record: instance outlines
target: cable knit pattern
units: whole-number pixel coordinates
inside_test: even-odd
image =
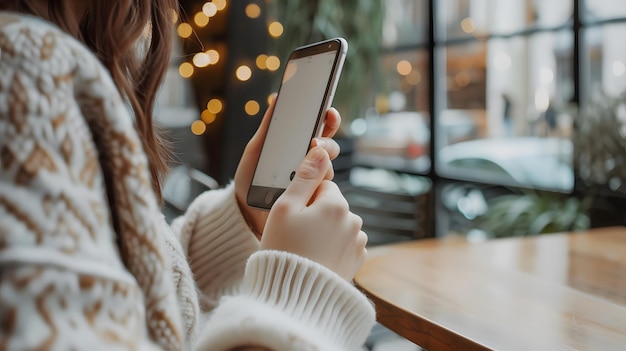
[[[94,336],[103,343],[141,347],[133,333],[148,333],[150,340],[167,350],[181,350],[184,342],[178,306],[170,271],[171,267],[165,248],[165,241],[154,220],[159,211],[151,186],[146,157],[125,106],[112,81],[97,59],[82,45],[57,29],[33,18],[2,15],[0,22],[0,68],[1,72],[0,149],[3,186],[0,195],[4,216],[14,223],[2,230],[3,251],[30,253],[60,267],[61,286],[54,285],[52,270],[38,262],[40,274],[50,278],[50,284],[42,287],[38,279],[28,279],[22,288],[14,278],[27,271],[32,267],[3,265],[3,285],[25,293],[17,307],[26,306],[28,297],[38,302],[37,310],[41,319],[40,333],[31,331],[29,335],[41,337],[41,342],[59,349],[72,349],[65,344],[71,340],[58,338],[58,329],[71,330],[72,324],[83,324],[72,320],[59,320],[55,311],[83,310],[83,317],[93,324]],[[80,262],[98,266],[106,277],[72,274]],[[33,323],[34,314],[25,315],[27,310],[16,310],[18,327],[26,327],[27,322]],[[115,275],[122,276],[127,271],[133,275],[134,284],[124,284],[116,291]],[[114,197],[106,201],[104,179],[112,181]],[[123,255],[122,266],[114,244],[116,235]],[[119,303],[105,299],[106,291],[112,291]],[[64,291],[68,299],[62,302],[55,298]],[[110,225],[112,218],[119,232],[113,233]],[[31,255],[23,255],[20,259],[28,261]],[[124,324],[135,326],[125,330]],[[92,294],[90,299],[80,298]]]
[[[199,196],[190,206],[185,216],[185,224],[180,227],[181,242],[186,246],[191,267],[196,277],[196,283],[202,293],[203,308],[208,310],[216,305],[220,296],[237,292],[244,275],[247,257],[259,249],[259,243],[247,225],[240,211],[235,198],[234,185],[225,189],[212,191]],[[174,228],[178,225],[179,220],[174,220]],[[224,231],[229,231],[229,235],[223,235]]]
[[[160,212],[150,185],[147,162],[131,118],[106,69],[83,45],[45,21],[27,16],[0,12],[0,350],[226,350],[250,344],[281,350],[352,350],[363,342],[374,321],[374,309],[355,288],[321,265],[284,252],[258,251],[260,245],[245,223],[235,198],[233,185],[201,195],[190,207],[186,214],[169,227]],[[106,179],[111,180],[113,197],[107,198]]]
[[[211,350],[221,350],[235,347],[233,340],[251,344],[262,340],[263,344],[274,350],[312,350],[341,351],[358,350],[368,334],[374,320],[374,312],[367,299],[352,286],[330,270],[309,260],[286,252],[268,251],[260,251],[252,255],[247,266],[242,293],[238,296],[224,298],[210,321],[208,329],[199,342],[202,347]],[[246,306],[245,310],[241,311],[241,306]]]

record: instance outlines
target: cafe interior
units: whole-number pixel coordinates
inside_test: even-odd
[[[230,183],[245,145],[256,130],[273,96],[278,91],[289,53],[296,47],[336,37],[345,38],[349,47],[333,103],[343,118],[335,138],[342,150],[333,162],[336,181],[354,212],[363,218],[363,229],[368,235],[368,259],[354,282],[376,305],[378,321],[364,350],[626,350],[626,44],[626,1],[610,0],[180,0],[180,12],[171,14],[177,35],[167,76],[156,103],[156,120],[169,138],[175,155],[163,189],[165,218],[180,216],[198,193]]]

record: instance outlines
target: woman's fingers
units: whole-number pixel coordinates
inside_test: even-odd
[[[304,208],[310,203],[311,199],[328,173],[328,169],[332,169],[329,157],[326,151],[318,146],[310,150],[305,159],[299,166],[293,179],[285,191],[281,196],[285,200],[298,208]]]
[[[329,155],[331,160],[335,159],[339,154],[340,152],[340,147],[338,143],[334,140],[330,138],[327,138],[324,137],[320,138],[314,138],[312,141],[311,146],[313,147],[317,146],[321,147],[327,151]]]
[[[335,108],[331,107],[326,113],[324,129],[322,133],[322,137],[332,138],[338,130],[341,124],[341,117],[339,113]]]

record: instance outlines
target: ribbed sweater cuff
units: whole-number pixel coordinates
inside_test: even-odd
[[[237,290],[245,272],[246,262],[249,256],[259,249],[259,242],[251,231],[241,213],[234,194],[234,188],[232,184],[223,189],[210,191],[199,197],[190,207],[187,217],[193,222],[185,226],[190,232],[188,248],[188,255],[191,267],[198,287],[211,302],[215,302],[221,295]]]
[[[356,350],[363,344],[375,321],[374,308],[367,298],[352,285],[325,267],[307,259],[290,253],[275,251],[259,251],[250,257],[244,278],[243,293],[251,298],[273,306],[309,329],[319,331],[323,337],[341,350]]]

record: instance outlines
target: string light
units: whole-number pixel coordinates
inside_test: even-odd
[[[249,18],[254,19],[258,18],[260,16],[261,12],[261,8],[256,4],[250,4],[246,6],[245,11],[246,14]]]
[[[218,63],[220,58],[219,52],[213,49],[209,49],[211,50],[207,50],[206,53],[208,55],[209,59],[209,64],[211,64],[213,65]]]
[[[217,12],[217,7],[214,3],[210,2],[206,2],[203,6],[202,8],[202,12],[207,16],[209,17],[213,17]]]
[[[188,62],[183,62],[179,67],[179,73],[182,77],[187,78],[191,77],[192,76],[194,72],[194,68],[193,65]]]
[[[204,28],[211,22],[210,18],[227,7],[227,0],[204,1],[201,12],[196,13],[191,23],[180,23],[177,28],[178,35],[183,38],[188,38],[193,35],[194,28]],[[215,49],[206,49],[195,54],[190,62],[183,62],[179,67],[179,72],[182,77],[187,78],[191,77],[196,69],[219,63],[221,58],[220,52]],[[191,125],[191,130],[194,135],[201,135],[207,132],[207,125],[214,123],[218,115],[224,110],[223,101],[218,98],[212,98],[207,102],[206,109],[202,110],[199,120],[194,121]],[[261,54],[256,57],[255,63],[257,68],[262,70],[277,71],[281,65],[280,59],[273,55]],[[235,77],[242,82],[250,80],[252,76],[254,66],[243,64],[235,69]],[[279,21],[270,22],[267,28],[270,37],[277,38],[283,35],[284,27]],[[245,113],[250,116],[259,115],[261,107],[258,101],[253,99],[246,102],[244,106]],[[245,7],[245,15],[252,19],[259,18],[263,11],[258,4],[251,3]],[[267,103],[271,104],[277,94],[273,93],[267,96]],[[172,22],[177,23],[180,19],[176,13],[172,11]]]
[[[266,62],[268,58],[268,56],[264,54],[260,54],[262,55],[258,55],[256,59],[256,64],[258,68],[263,70],[267,69],[267,65]]]
[[[177,31],[178,35],[182,38],[187,38],[192,35],[193,29],[188,23],[180,23],[177,28]]]
[[[193,63],[196,67],[200,67],[199,68],[208,66],[210,63],[210,59],[209,55],[203,52],[202,52],[195,54],[193,58]]]
[[[208,112],[215,114],[217,114],[221,112],[223,108],[223,104],[221,100],[216,98],[210,99],[207,104],[207,108]]]
[[[209,22],[209,17],[207,16],[202,12],[198,12],[194,17],[194,21],[197,26],[201,28],[205,27]]]
[[[276,71],[280,66],[280,61],[278,57],[273,55],[268,57],[267,56],[266,63],[267,69],[271,71]]]
[[[277,38],[280,37],[283,33],[283,25],[279,22],[275,22],[277,21],[273,22],[268,26],[269,35],[270,34],[273,38]]]
[[[204,123],[209,124],[213,123],[216,119],[216,114],[210,112],[210,111],[206,109],[204,110],[203,110],[201,114],[201,118]]]
[[[253,116],[259,113],[260,107],[258,102],[254,100],[249,100],[245,105],[245,111],[248,115]]]
[[[236,73],[236,77],[241,81],[246,81],[250,79],[252,74],[251,68],[245,65],[242,65],[237,68]]]
[[[226,0],[213,0],[213,5],[214,3],[218,11],[224,10],[226,6]]]
[[[199,120],[197,120],[192,123],[191,128],[192,133],[199,136],[200,135],[204,134],[207,128],[206,129],[206,125],[203,121]]]
[[[178,22],[179,16],[177,11],[173,9],[172,10],[172,18],[171,16],[172,20],[173,25],[174,24]]]

